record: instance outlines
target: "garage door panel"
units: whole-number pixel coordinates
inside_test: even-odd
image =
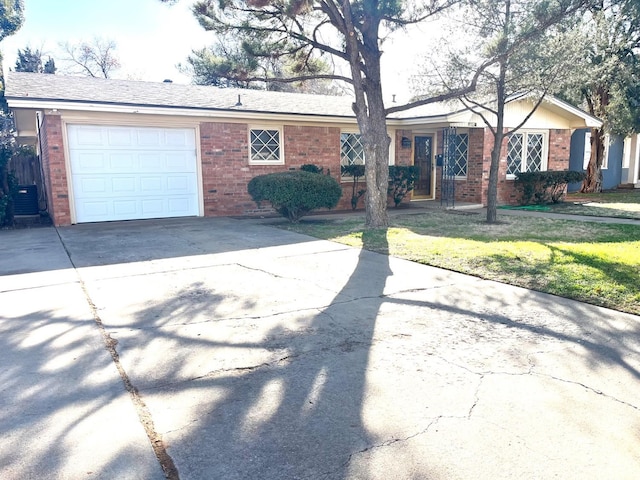
[[[104,143],[103,134],[105,133],[103,129],[99,127],[87,127],[80,129],[68,130],[68,136],[70,148],[74,148],[88,146],[101,147]]]
[[[186,176],[172,176],[167,178],[167,192],[175,192],[186,193],[192,191],[190,187],[189,178]]]
[[[143,193],[147,193],[151,192],[155,194],[161,191],[166,191],[165,184],[165,177],[141,177],[140,180],[140,191]]]
[[[165,156],[166,167],[169,171],[188,172],[194,172],[195,166],[191,160],[188,155],[182,152],[172,152],[170,153],[166,153]]]
[[[165,134],[165,145],[171,147],[195,147],[194,138],[193,136],[189,134],[188,130],[177,130],[173,131],[167,131]]]
[[[106,154],[108,158],[108,163],[109,167],[108,171],[121,173],[126,172],[135,172],[139,170],[139,165],[138,154],[134,152],[120,152],[116,153],[110,153]]]
[[[89,222],[198,215],[198,198],[195,135],[194,129],[179,129],[116,127],[103,127],[68,125],[68,131],[76,221]]]
[[[83,202],[81,206],[82,211],[82,215],[90,217],[100,218],[104,218],[108,215],[110,210],[110,206],[109,202],[105,201],[91,201],[89,202]]]
[[[140,201],[141,210],[143,215],[158,216],[158,215],[162,216],[163,213],[167,213],[165,207],[166,200],[162,198],[145,198]]]
[[[113,207],[113,213],[116,215],[121,216],[125,219],[130,219],[135,218],[138,211],[137,205],[137,201],[134,197],[130,199],[120,199],[112,201]]]
[[[122,194],[131,195],[137,193],[138,189],[138,179],[134,177],[126,177],[115,177],[111,179],[111,184],[112,188],[110,193],[121,195]]]
[[[107,194],[109,191],[108,179],[101,177],[80,177],[74,183],[74,191],[76,192],[76,196],[80,198],[87,197],[94,197],[98,194]]]
[[[139,129],[136,131],[137,139],[137,144],[141,146],[150,147],[158,147],[162,146],[162,135],[161,130],[155,129],[143,130],[145,129]]]
[[[102,172],[108,167],[109,161],[108,157],[104,153],[96,152],[75,151],[71,153],[71,164],[75,166],[74,171],[77,173],[81,173]]]
[[[176,197],[174,198],[168,198],[168,208],[169,212],[173,213],[177,213],[183,211],[191,209],[190,201],[191,201],[189,197]]]
[[[131,130],[128,128],[108,128],[108,141],[107,145],[110,147],[131,147],[134,143]]]

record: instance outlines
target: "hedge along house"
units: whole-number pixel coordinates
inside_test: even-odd
[[[351,179],[341,178],[340,165],[365,161],[350,98],[210,87],[12,72],[7,76],[5,96],[15,117],[19,143],[36,145],[41,158],[49,211],[56,225],[106,221],[188,216],[258,215],[269,210],[258,208],[247,193],[247,183],[256,175],[299,168],[303,164],[318,164],[343,183],[344,194],[338,209],[350,209]],[[411,199],[441,199],[442,191],[459,201],[485,204],[492,136],[478,116],[453,104],[431,104],[388,117],[388,127],[391,138],[390,164],[420,166],[420,177]],[[517,170],[567,170],[571,130],[599,125],[598,120],[569,105],[551,98],[533,114],[522,130],[506,139],[500,166],[499,194],[501,204],[518,201],[512,178]],[[526,98],[509,102],[506,127],[517,124],[528,114],[531,104]],[[443,177],[442,164],[449,165]]]

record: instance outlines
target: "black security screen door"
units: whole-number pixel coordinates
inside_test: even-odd
[[[453,207],[455,202],[455,173],[457,132],[455,127],[449,127],[443,131],[443,154],[441,186],[441,205],[444,205]]]

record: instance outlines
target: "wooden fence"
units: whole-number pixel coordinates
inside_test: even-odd
[[[12,157],[9,169],[17,178],[19,185],[36,185],[38,194],[39,211],[47,211],[46,196],[42,175],[42,170],[40,164],[40,159],[32,147],[21,147],[16,154]]]

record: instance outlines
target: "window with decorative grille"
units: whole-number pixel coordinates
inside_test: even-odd
[[[520,172],[527,172],[542,171],[546,170],[546,163],[545,159],[546,151],[546,134],[541,132],[519,132],[509,135],[507,143],[507,175],[512,176]]]
[[[354,133],[341,133],[341,166],[356,165],[364,165],[365,161],[365,156],[364,149],[360,134]],[[348,176],[347,174],[343,174],[343,176]]]
[[[251,163],[284,163],[281,154],[280,135],[280,131],[276,129],[250,129],[250,157]]]
[[[468,152],[469,138],[467,133],[463,133],[461,134],[455,134],[453,141],[454,148],[453,155],[453,172],[456,177],[467,177]]]

